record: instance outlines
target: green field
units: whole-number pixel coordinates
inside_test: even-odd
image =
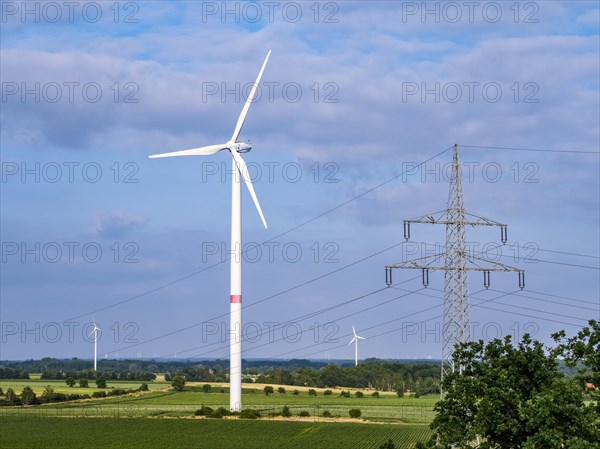
[[[325,397],[320,389],[317,396],[309,396],[305,388],[297,395],[292,394],[293,387],[286,386],[287,393],[265,396],[260,385],[251,385],[257,389],[244,388],[242,399],[245,407],[259,410],[263,418],[257,421],[228,418],[219,420],[194,417],[194,411],[203,406],[229,408],[229,393],[220,392],[220,385],[213,385],[213,392],[191,391],[174,392],[166,382],[147,382],[151,391],[130,395],[28,406],[0,407],[0,448],[93,448],[97,447],[126,448],[201,448],[205,447],[286,448],[377,448],[390,437],[398,448],[412,448],[416,442],[425,440],[430,434],[428,426],[434,416],[433,407],[439,396],[397,398],[394,394],[383,394],[378,398],[365,391],[365,397],[339,397],[340,390],[334,390],[332,395]],[[29,385],[39,395],[48,384],[58,392],[94,393],[98,388],[69,388],[61,381],[23,380],[2,380],[0,386],[5,390],[12,387],[18,395],[24,386]],[[137,388],[142,383],[111,381],[108,387],[125,388]],[[284,405],[289,406],[293,416],[284,420],[277,416]],[[358,408],[363,413],[360,419],[350,421],[348,410]],[[308,412],[308,417],[298,418],[300,411]],[[322,417],[326,409],[332,417]]]
[[[14,416],[2,416],[0,420],[0,448],[21,449],[99,449],[103,448],[144,449],[164,448],[175,449],[228,449],[240,447],[247,449],[301,449],[312,448],[376,449],[390,438],[398,449],[409,449],[414,447],[416,441],[423,441],[431,434],[426,426],[412,425],[360,425],[348,423],[313,423],[309,422],[184,419],[103,419],[99,418],[79,419],[50,418],[32,419]]]

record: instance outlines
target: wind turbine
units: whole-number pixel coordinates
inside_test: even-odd
[[[240,181],[239,177],[232,173],[231,245],[230,274],[230,411],[241,411],[241,376],[242,372],[241,359],[241,305],[242,299],[241,276],[241,202]],[[225,143],[200,147],[187,150],[158,154],[148,157],[153,158],[184,156],[210,155],[227,149],[232,157],[232,171],[234,166],[243,178],[266,230],[267,224],[257,198],[245,163],[240,154],[250,151],[252,147],[249,143],[236,142],[240,133],[250,106],[271,53],[269,50],[255,82],[239,116],[231,138]]]
[[[354,338],[347,344],[349,345],[355,342],[355,366],[357,366],[358,362],[358,340],[365,340],[366,338],[357,335],[355,329],[354,325],[352,326]]]
[[[98,331],[101,331],[101,329],[94,320],[94,325],[92,330],[88,335],[88,337],[94,334],[94,371],[97,371],[97,347],[98,335]]]

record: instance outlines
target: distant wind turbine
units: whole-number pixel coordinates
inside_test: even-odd
[[[87,335],[90,336],[94,333],[94,371],[97,371],[97,347],[98,335],[98,331],[101,331],[100,327],[99,327],[95,321],[94,320],[94,325],[92,331]]]
[[[352,326],[354,338],[347,344],[349,345],[355,342],[355,366],[357,366],[358,362],[358,340],[365,340],[366,338],[357,335],[355,329],[354,325]]]
[[[240,180],[238,176],[232,175],[231,253],[230,264],[231,275],[230,280],[230,411],[241,411],[241,376],[242,372],[241,355],[241,305],[242,299],[241,276],[241,203]],[[246,164],[240,154],[250,151],[252,147],[249,143],[237,142],[249,109],[254,97],[261,78],[270,56],[270,50],[265,59],[255,82],[239,116],[231,138],[225,143],[200,147],[192,149],[148,156],[152,158],[183,156],[211,155],[224,150],[229,151],[232,157],[232,166],[236,168],[243,178],[265,228],[267,228],[267,224],[255,193]]]

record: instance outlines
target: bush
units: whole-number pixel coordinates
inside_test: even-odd
[[[303,417],[309,417],[310,415],[310,413],[306,410],[301,410],[298,414],[298,416]]]
[[[88,386],[88,380],[86,379],[80,379],[79,382],[79,387],[82,388],[87,388]]]
[[[330,411],[328,410],[324,410],[322,414],[323,417],[327,418],[332,417],[332,415]]]
[[[271,386],[265,386],[263,390],[265,394],[265,395],[269,396],[269,395],[274,393],[274,388]]]
[[[195,411],[195,416],[208,416],[212,415],[214,411],[213,408],[202,405],[201,408]]]
[[[349,412],[349,416],[352,418],[360,418],[361,414],[361,410],[359,409],[350,409]]]
[[[260,414],[257,410],[251,409],[243,409],[239,416],[242,419],[255,419],[260,418]]]
[[[359,391],[357,391],[356,390],[355,395],[357,398],[361,398],[365,396],[364,395],[363,392]]]
[[[106,388],[107,384],[106,383],[106,379],[102,378],[104,377],[99,377],[95,382],[98,388]]]
[[[332,395],[332,391],[330,390],[325,390],[323,394],[324,396],[328,396]]]
[[[139,391],[147,391],[149,390],[148,385],[147,383],[142,383],[140,387],[139,386]]]
[[[316,390],[312,389],[309,389],[308,391],[308,395],[311,396],[317,396],[317,394]]]
[[[202,389],[204,393],[208,393],[210,392],[212,387],[211,386],[210,384],[204,384],[202,387]]]
[[[215,418],[219,419],[225,416],[230,416],[231,412],[223,407],[219,407],[219,408],[215,410],[209,415],[207,415],[211,418]]]
[[[282,394],[286,394],[286,389],[283,387],[278,387],[278,393]]]
[[[69,394],[68,396],[68,400],[70,401],[82,399],[82,396],[78,394]]]
[[[376,391],[372,393],[371,396],[377,398],[379,397],[379,393],[380,392]]]
[[[94,398],[101,398],[106,397],[106,392],[104,391],[97,391],[93,393],[91,397]]]
[[[396,449],[396,447],[392,440],[390,439],[388,439],[388,441],[379,446],[379,449]]]
[[[402,397],[404,396],[404,389],[402,388],[398,388],[396,391],[397,397],[401,398]]]
[[[68,377],[65,382],[67,386],[72,387],[77,383],[73,377]]]
[[[171,384],[174,390],[179,391],[183,391],[185,387],[185,379],[182,375],[178,375],[173,378],[173,379]]]
[[[286,405],[285,405],[282,410],[281,415],[283,417],[291,417],[292,415],[292,414],[289,407]]]
[[[296,396],[298,396],[300,394],[299,390],[295,389],[296,390],[293,390],[292,394]]]
[[[349,398],[350,396],[350,392],[348,391],[341,391],[340,393],[340,397],[345,397]]]

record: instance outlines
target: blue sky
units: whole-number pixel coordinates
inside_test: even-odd
[[[509,244],[499,247],[499,229],[468,229],[467,241],[493,259],[526,270],[527,289],[518,291],[516,274],[492,274],[492,287],[485,291],[481,273],[470,274],[473,332],[475,339],[530,332],[544,341],[557,329],[574,332],[589,318],[600,318],[599,162],[599,10],[596,2],[362,2],[117,2],[76,2],[71,11],[60,2],[2,2],[1,85],[2,210],[1,359],[91,356],[90,323],[95,319],[103,329],[98,352],[109,357],[227,357],[230,202],[230,159],[224,152],[208,157],[149,160],[148,155],[227,141],[267,50],[273,52],[240,138],[255,147],[245,155],[269,228],[265,231],[245,189],[243,196],[245,358],[271,357],[352,358],[351,325],[367,338],[360,347],[360,357],[439,358],[443,276],[433,272],[428,289],[422,290],[419,272],[394,271],[395,288],[385,290],[383,266],[423,256],[444,242],[444,227],[413,225],[411,242],[403,243],[402,220],[446,208],[451,147],[459,143],[466,209],[509,225]]]

